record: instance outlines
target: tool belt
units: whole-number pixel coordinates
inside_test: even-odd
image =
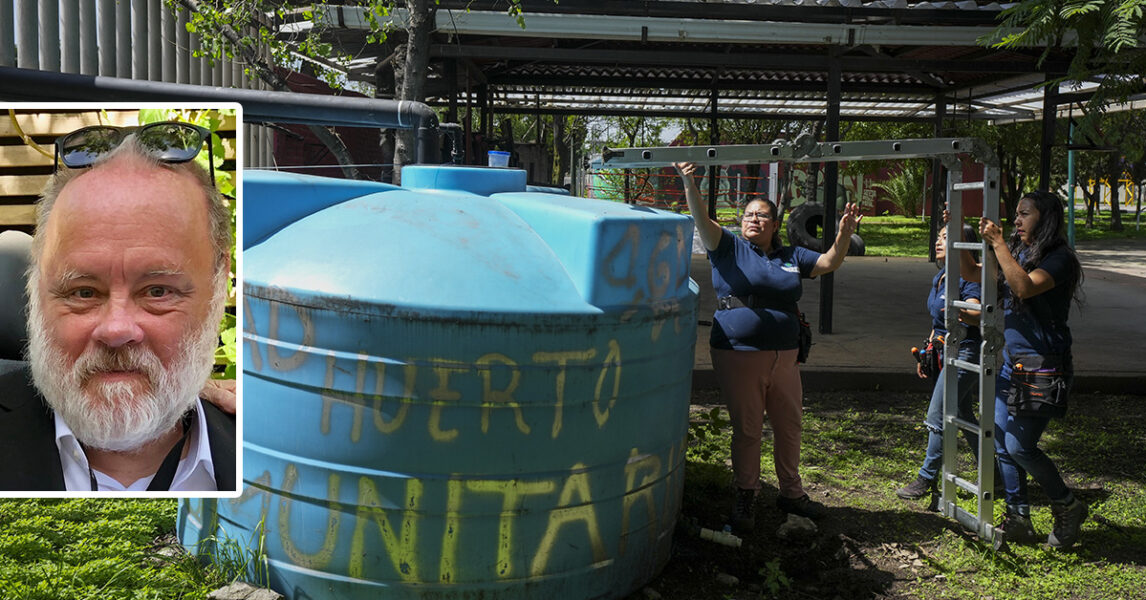
[[[1062,417],[1066,413],[1073,375],[1072,362],[1069,355],[1018,355],[1013,357],[1011,385],[1006,397],[1007,408],[1010,414],[1017,416]]]
[[[804,313],[798,310],[798,305],[794,305],[790,309],[777,309],[794,314],[797,318],[799,325],[797,363],[805,363],[813,343],[810,324],[806,321]],[[717,298],[717,310],[729,310],[735,308],[749,308],[753,309],[764,308],[777,308],[766,303],[763,299],[753,295],[746,296],[725,296]]]
[[[735,308],[765,308],[766,306],[762,299],[753,295],[746,296],[726,296],[717,298],[717,310],[729,310]]]
[[[920,364],[920,371],[924,377],[933,380],[937,378],[943,367],[943,358],[945,341],[943,336],[939,336],[935,338],[926,340],[922,349],[918,348],[912,348],[912,353],[915,358]]]

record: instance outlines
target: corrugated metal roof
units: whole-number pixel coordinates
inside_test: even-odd
[[[1056,53],[1040,64],[1041,50],[997,50],[976,41],[994,32],[997,14],[1015,3],[973,1],[845,0],[649,0],[642,2],[563,0],[559,3],[525,0],[524,30],[497,8],[497,0],[440,0],[430,66],[427,102],[444,107],[455,92],[458,103],[479,102],[479,87],[486,89],[495,112],[540,112],[596,114],[632,114],[706,117],[711,113],[714,88],[720,117],[817,118],[826,113],[829,72],[838,67],[842,93],[840,103],[842,118],[932,119],[941,97],[948,116],[984,118],[1030,117],[1029,102],[996,101],[997,95],[1032,90],[1054,69],[1064,68],[1070,56]],[[375,82],[373,63],[361,59],[354,77]],[[350,49],[357,39],[350,27],[337,36]],[[358,22],[352,13],[339,16],[346,23]]]

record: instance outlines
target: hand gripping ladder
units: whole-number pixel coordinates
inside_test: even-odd
[[[952,250],[979,250],[983,256],[982,307],[959,301],[958,277],[946,277],[946,317],[949,334],[946,341],[945,364],[979,373],[980,408],[983,424],[979,425],[957,418],[957,369],[945,369],[942,492],[940,502],[942,513],[954,519],[987,541],[994,542],[1000,537],[993,525],[994,431],[993,423],[996,355],[1002,338],[995,280],[997,264],[984,243],[970,244],[954,241],[962,239],[960,233],[948,236],[947,273],[959,274],[959,253]],[[950,171],[947,190],[950,223],[962,223],[962,191],[972,189],[983,189],[984,216],[998,221],[999,173],[997,156],[984,142],[976,138],[949,138],[838,142],[817,142],[807,133],[793,140],[757,145],[690,146],[606,149],[591,161],[592,168],[655,168],[669,166],[676,162],[690,162],[703,165],[753,164],[782,162],[795,163],[922,158],[938,158]],[[979,365],[957,360],[959,341],[964,337],[958,326],[958,308],[981,309],[982,351]],[[970,430],[978,436],[978,475],[974,483],[956,475],[956,441],[959,428]],[[962,182],[964,155],[983,165],[984,181]],[[977,509],[973,513],[956,505],[956,488],[963,488],[976,496]]]

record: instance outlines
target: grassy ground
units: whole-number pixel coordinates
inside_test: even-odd
[[[770,459],[771,441],[765,437],[763,488],[757,504],[757,527],[738,550],[678,534],[674,557],[659,579],[649,585],[665,599],[862,598],[983,599],[1146,599],[1146,467],[1141,460],[1146,444],[1141,432],[1146,422],[1146,407],[1140,397],[1079,396],[1067,418],[1053,422],[1041,445],[1055,459],[1074,492],[1090,505],[1091,517],[1083,525],[1080,543],[1071,551],[1055,551],[1041,545],[1004,547],[1000,552],[969,534],[953,521],[929,510],[928,501],[908,502],[894,497],[894,490],[913,479],[923,455],[926,434],[922,424],[926,400],[921,394],[870,393],[809,394],[806,403],[802,472],[808,493],[831,508],[815,536],[798,542],[782,541],[775,533],[785,517],[775,508],[776,482]],[[683,514],[703,527],[721,530],[731,509],[728,427],[722,426],[691,442]],[[1044,535],[1052,528],[1048,501],[1036,484],[1031,486],[1035,528]],[[703,421],[720,400],[716,391],[706,391],[694,398],[695,417]],[[965,476],[972,476],[974,465],[964,446],[960,457]],[[736,586],[717,581],[718,572],[737,577]],[[961,499],[963,508],[974,510],[969,498]]]
[[[890,217],[864,217],[860,227],[860,234],[865,242],[866,254],[872,256],[902,256],[923,257],[928,256],[929,246],[929,222],[916,218],[892,216]],[[1084,214],[1078,214],[1076,220],[1075,242],[1085,242],[1099,240],[1146,239],[1146,228],[1136,230],[1132,216],[1124,217],[1122,232],[1110,231],[1108,215],[1104,214],[1096,218],[1095,227],[1086,228],[1083,220]],[[969,218],[967,222],[978,221]]]
[[[0,501],[0,600],[126,600],[204,598],[206,593],[227,584],[228,576],[213,569],[206,569],[184,554],[168,553],[177,541],[174,537],[177,500],[52,499],[30,500],[4,499]]]
[[[924,257],[928,256],[929,242],[929,223],[916,218],[896,217],[866,217],[861,221],[859,233],[865,242],[865,256],[895,256]]]

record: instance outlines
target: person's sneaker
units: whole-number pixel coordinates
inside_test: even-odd
[[[936,481],[917,476],[915,480],[906,486],[896,491],[896,494],[899,498],[907,500],[917,500],[935,491],[936,489]]]
[[[811,500],[807,494],[805,494],[798,498],[788,498],[780,495],[777,500],[777,506],[784,512],[801,516],[812,519],[820,519],[826,515],[826,508],[823,504]]]
[[[737,489],[735,503],[731,518],[733,527],[736,531],[744,533],[751,532],[754,528],[755,524],[754,515],[754,504],[756,491],[752,489]]]
[[[1069,548],[1078,540],[1080,527],[1082,523],[1088,515],[1088,509],[1086,505],[1075,497],[1072,502],[1068,504],[1051,503],[1051,508],[1054,522],[1052,531],[1047,538],[1047,545],[1056,548]]]
[[[1004,518],[998,529],[1002,531],[1002,541],[1024,544],[1034,543],[1040,540],[1037,533],[1034,529],[1030,518],[1008,509],[1004,515]]]

